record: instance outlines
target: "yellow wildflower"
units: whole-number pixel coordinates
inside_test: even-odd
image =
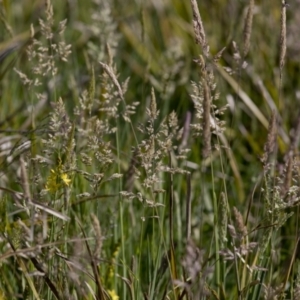
[[[50,175],[49,176],[47,180],[46,186],[46,190],[52,193],[54,193],[61,188],[65,186],[69,186],[71,180],[66,173],[62,173],[60,167],[59,167],[55,170],[51,169]]]
[[[51,192],[52,193],[56,192],[59,188],[59,184],[57,179],[57,175],[55,171],[56,170],[51,169],[50,174],[47,180],[46,186],[46,190]]]
[[[119,300],[119,296],[116,294],[115,290],[109,290],[107,291],[109,295],[111,298],[111,300]]]
[[[61,179],[66,186],[70,186],[69,185],[71,181],[71,179],[69,179],[67,174],[66,173],[62,173],[60,176]]]

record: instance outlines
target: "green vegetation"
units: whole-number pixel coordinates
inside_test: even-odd
[[[0,60],[0,250],[0,299],[176,299],[300,299],[299,228],[300,179],[298,146],[300,137],[299,84],[299,20],[300,13],[296,2],[287,7],[284,1],[201,1],[163,0],[141,1],[102,0],[84,1],[13,1],[3,0],[0,4],[1,21]]]

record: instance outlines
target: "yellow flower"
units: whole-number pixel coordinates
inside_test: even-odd
[[[47,180],[46,186],[46,190],[52,193],[54,193],[58,190],[64,186],[69,186],[71,180],[66,173],[62,173],[60,167],[59,167],[55,170],[51,169],[51,172]]]
[[[109,290],[107,291],[109,295],[111,298],[111,300],[119,300],[119,296],[116,294],[115,290]]]
[[[61,179],[66,186],[70,186],[69,185],[71,181],[71,179],[69,179],[67,174],[66,173],[62,173],[60,176]]]
[[[47,180],[46,186],[46,190],[51,192],[52,193],[56,192],[59,188],[59,184],[57,179],[57,175],[55,171],[56,170],[51,169],[50,174]]]

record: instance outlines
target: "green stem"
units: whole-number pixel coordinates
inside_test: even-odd
[[[125,252],[124,227],[123,212],[124,214],[123,200],[121,194],[119,197],[119,214],[120,220],[121,236],[122,266],[122,274],[123,278],[126,278],[126,261]],[[118,173],[121,173],[120,164],[120,153],[119,140],[118,129],[116,132],[116,137],[118,164]],[[125,283],[123,283],[123,299],[127,299],[127,288]],[[122,181],[120,177],[119,184],[119,191],[123,190],[122,189]]]

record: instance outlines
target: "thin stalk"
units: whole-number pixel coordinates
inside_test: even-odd
[[[216,270],[216,274],[215,279],[216,285],[218,288],[218,298],[220,295],[220,285],[221,281],[220,272],[221,267],[220,266],[220,256],[219,251],[220,253],[220,247],[219,242],[220,242],[219,238],[218,225],[218,208],[214,182],[214,172],[212,164],[211,165],[211,172],[212,184],[213,200],[214,220],[214,229],[215,245],[215,249],[216,265],[215,263]]]
[[[124,227],[123,212],[124,214],[123,200],[121,194],[119,197],[119,212],[120,222],[121,238],[122,266],[122,274],[123,278],[126,278],[126,259],[125,252]],[[121,173],[120,162],[120,151],[119,138],[118,129],[116,132],[116,140],[118,164],[118,173]],[[123,289],[122,287],[123,293],[123,299],[127,299],[127,290],[126,285],[127,284],[123,283]],[[122,189],[122,181],[120,178],[119,183],[119,191],[123,190]]]
[[[170,173],[170,180],[169,201],[169,228],[170,248],[170,263],[172,280],[176,280],[178,276],[177,273],[175,259],[175,255],[174,238],[173,234],[174,226],[173,222],[174,206],[174,192],[173,179],[173,175],[174,174]],[[171,155],[169,151],[169,165],[170,169],[172,168]],[[175,289],[175,299],[178,299],[178,290],[176,291]],[[174,290],[174,286],[173,284],[173,288]]]
[[[152,278],[151,279],[151,284],[150,299],[155,299],[155,294],[156,280],[158,276],[159,271],[159,261],[160,263],[163,259],[163,257],[160,253],[161,246],[160,245],[157,254],[155,265],[154,273]],[[163,238],[164,237],[160,236],[160,240],[159,245],[163,244],[162,243]],[[163,274],[164,273],[160,274],[163,275]],[[152,243],[153,245],[153,242]]]
[[[187,177],[187,187],[186,204],[186,238],[187,242],[190,238],[191,234],[191,174],[188,174]]]
[[[142,221],[141,226],[140,236],[139,249],[138,266],[138,271],[137,278],[141,278],[141,263],[142,257],[143,241],[144,223],[144,221]],[[136,299],[139,299],[139,295],[138,292],[140,289],[140,284],[141,280],[137,280],[137,285],[135,291],[136,289]],[[143,206],[143,215],[145,218],[145,209]]]

